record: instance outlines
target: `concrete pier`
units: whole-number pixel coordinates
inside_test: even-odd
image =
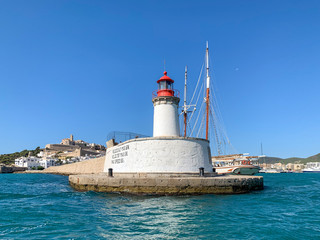
[[[120,193],[155,195],[190,195],[213,194],[234,194],[245,193],[256,190],[263,190],[263,176],[242,176],[238,175],[218,176],[206,176],[202,177],[189,175],[182,175],[174,174],[170,175],[156,174],[151,175],[149,174],[144,175],[138,174],[122,174],[109,177],[105,172],[100,174],[74,175],[69,175],[69,184],[75,189],[79,191],[113,192]]]

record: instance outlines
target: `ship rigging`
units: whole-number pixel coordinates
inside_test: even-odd
[[[210,140],[210,144],[212,155],[224,155],[237,152],[230,142],[224,126],[223,119],[218,104],[215,88],[215,83],[211,79],[212,72],[210,68],[209,61],[211,62],[209,55],[209,47],[207,41],[206,46],[206,52],[204,61],[195,87],[189,102],[191,104],[187,104],[187,66],[185,72],[184,104],[182,107],[183,121],[183,132],[185,137],[192,137],[203,138]],[[204,75],[203,73],[204,67],[206,71]]]

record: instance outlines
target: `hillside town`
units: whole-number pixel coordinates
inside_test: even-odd
[[[88,143],[82,140],[74,140],[72,133],[70,138],[66,138],[62,140],[60,144],[47,144],[36,156],[32,156],[30,151],[28,156],[15,159],[15,166],[20,167],[26,168],[29,170],[33,169],[39,170],[54,166],[73,163],[80,162],[94,158],[97,158],[105,155],[106,148],[102,145],[93,143]]]
[[[265,163],[259,164],[260,169],[259,173],[289,173],[293,172],[297,173],[308,172],[316,172],[320,171],[320,162],[308,162],[305,164],[297,162],[295,163],[289,163],[285,164],[280,162],[276,162],[278,163],[268,164]]]
[[[265,163],[259,164],[260,169],[261,168],[260,172],[267,173],[273,173],[292,172],[298,172],[298,173],[303,171],[303,169],[307,168],[307,165],[311,163],[304,164],[300,163],[290,163],[286,164],[278,162],[279,163],[269,164]]]

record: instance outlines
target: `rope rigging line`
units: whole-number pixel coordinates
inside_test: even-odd
[[[201,69],[198,79],[195,90],[194,91],[193,95],[190,101],[190,103],[192,103],[196,92],[201,78],[204,65],[204,63],[201,68]]]
[[[217,127],[217,132],[220,137],[218,138],[223,139],[219,141],[220,143],[220,150],[221,148],[222,141],[224,142],[225,148],[224,152],[225,154],[230,153],[234,153],[238,152],[234,147],[229,139],[227,134],[226,133],[222,123],[221,122],[218,118],[217,114],[214,114],[213,118],[215,119],[216,129]],[[230,152],[227,152],[226,147],[226,146],[230,146],[227,148],[230,149]],[[209,109],[215,113],[214,109]]]
[[[205,115],[203,114],[201,123],[199,129],[198,128],[197,138],[199,138],[199,134],[202,132],[203,135],[204,129]]]
[[[213,152],[217,152],[218,155],[225,154],[229,154],[229,150],[233,150],[233,152],[237,152],[231,143],[226,130],[220,108],[218,98],[220,101],[219,95],[216,90],[218,89],[217,82],[215,81],[214,72],[209,68],[209,76],[212,76],[210,85],[209,90],[210,94],[209,103],[209,124],[208,135],[211,140],[215,139],[215,141],[210,141],[211,148]],[[197,106],[187,118],[187,136],[203,137],[205,135],[206,109],[204,106],[206,105],[206,92],[207,88],[206,85],[207,77],[204,71],[206,60],[206,58],[201,67],[200,73],[190,101],[190,104]],[[213,63],[212,59],[209,57],[211,64]],[[199,102],[200,99],[204,99],[202,100]]]
[[[209,99],[211,100],[210,103],[211,106],[214,106],[214,109],[216,113],[217,117],[219,121],[219,124],[223,133],[225,136],[228,142],[230,143],[230,141],[227,134],[227,131],[226,131],[223,119],[218,102],[218,98],[216,94],[216,90],[215,92],[214,89],[213,85],[216,85],[214,81],[212,81],[213,83],[210,87],[210,91],[213,92],[213,98]]]
[[[200,98],[202,89],[204,85],[201,85],[201,87],[199,91],[196,103],[193,105],[197,106]],[[188,123],[188,125],[190,121],[191,122],[193,116],[195,111],[193,111],[189,119]]]
[[[214,130],[215,138],[217,145],[218,156],[219,155],[221,155],[221,142],[219,140],[219,136],[217,130],[215,120],[215,116],[213,115],[215,115],[214,111],[210,111],[210,114],[212,118],[213,126]]]
[[[221,117],[219,120],[219,115],[218,113],[214,111],[214,107],[213,106],[209,109],[214,113],[215,113],[213,117],[215,120],[215,124],[217,129],[217,133],[218,133],[220,137],[219,138],[223,140],[224,144],[229,146],[231,151],[233,152],[237,152],[237,151],[233,146],[230,141],[227,134],[226,133],[225,128],[224,130],[223,122],[221,122]],[[227,153],[226,149],[224,152]],[[221,144],[222,144],[221,140],[220,143]],[[227,145],[226,143],[227,140]]]
[[[200,107],[199,113],[197,117],[192,130],[190,135],[191,137],[197,125],[198,120],[200,116],[200,114],[204,104],[204,103],[203,101]]]

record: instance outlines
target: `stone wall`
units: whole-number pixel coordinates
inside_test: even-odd
[[[66,151],[70,150],[72,151],[76,149],[78,149],[81,147],[74,145],[70,145],[54,144],[48,144],[44,147],[46,147],[46,149],[54,151]]]
[[[46,173],[57,174],[65,175],[84,174],[88,174],[99,173],[103,172],[104,166],[105,157],[99,157],[101,158],[97,158],[88,160],[81,162],[69,164],[62,165],[60,166],[56,166],[50,167],[42,171],[42,173]]]

